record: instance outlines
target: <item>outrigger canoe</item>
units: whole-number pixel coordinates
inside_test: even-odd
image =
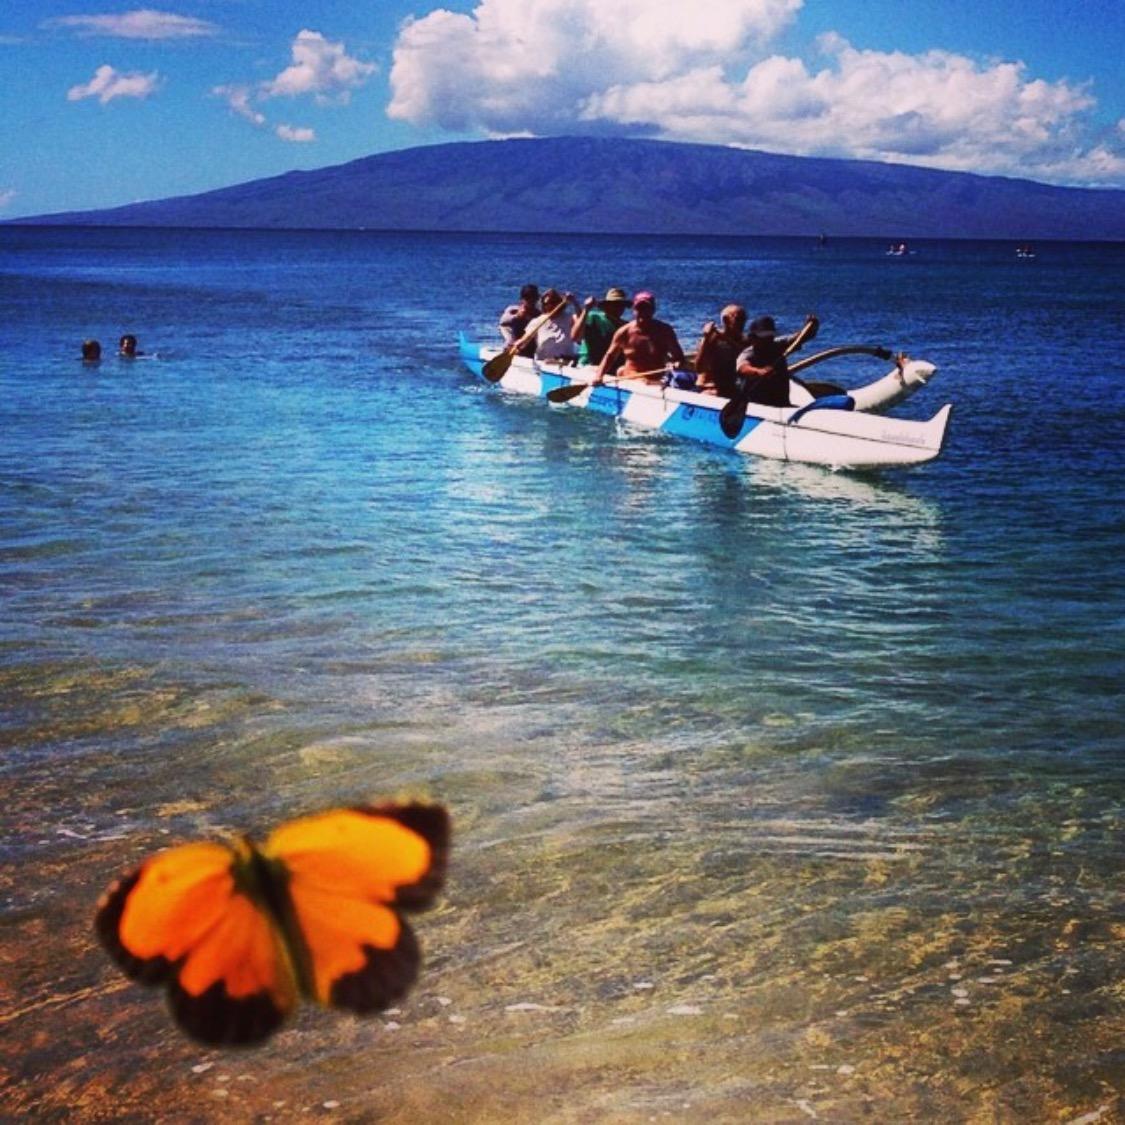
[[[744,418],[737,418],[731,435],[719,423],[727,398],[636,380],[607,381],[598,387],[586,387],[568,403],[618,418],[624,422],[766,458],[815,464],[831,468],[869,469],[925,463],[940,455],[953,405],[946,404],[928,421],[899,419],[875,413],[903,400],[930,380],[936,368],[923,361],[909,359],[879,380],[841,395],[816,397],[799,382],[791,383],[791,407],[747,404]],[[511,392],[546,397],[550,391],[591,382],[595,369],[515,357],[496,385]],[[483,366],[501,350],[496,347],[474,343],[460,335],[460,358],[474,375],[484,379]]]

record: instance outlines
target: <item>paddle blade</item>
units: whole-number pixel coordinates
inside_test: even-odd
[[[725,436],[731,439],[738,438],[745,421],[747,402],[743,395],[739,394],[729,400],[720,411],[719,419],[720,427]]]
[[[485,379],[493,383],[499,382],[511,366],[513,354],[510,350],[506,349],[489,360],[482,366],[482,373]]]
[[[555,388],[547,392],[548,401],[559,404],[568,402],[578,397],[591,386],[587,383],[572,383],[572,384]]]

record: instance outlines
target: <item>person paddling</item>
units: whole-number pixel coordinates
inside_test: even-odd
[[[624,314],[628,301],[625,292],[616,286],[608,290],[599,307],[595,297],[588,296],[572,330],[572,338],[579,344],[578,363],[585,365],[598,365],[611,345],[614,335],[625,323]]]
[[[505,346],[511,345],[523,337],[528,325],[540,312],[538,287],[533,284],[526,284],[521,289],[518,303],[504,308],[498,324]],[[519,355],[534,356],[535,344],[533,338],[521,348]]]
[[[746,309],[736,304],[730,304],[722,309],[719,328],[714,321],[706,322],[694,365],[699,376],[696,387],[701,393],[715,394],[728,398],[733,397],[738,385],[736,367],[739,356],[748,347],[749,339],[744,334],[747,317]]]
[[[545,318],[536,331],[534,357],[539,361],[574,361],[579,351],[575,342],[573,330],[578,303],[574,293],[561,294],[556,288],[550,288],[542,295],[542,305]]]
[[[775,320],[769,316],[759,316],[751,323],[747,346],[737,358],[737,373],[745,380],[743,401],[773,406],[789,406],[789,376],[786,355],[815,336],[820,321],[811,313],[800,332],[791,336],[777,336]]]
[[[620,379],[642,378],[659,384],[669,363],[678,367],[686,365],[686,358],[672,326],[655,318],[656,300],[650,291],[639,291],[633,298],[634,319],[617,330],[607,351],[600,363],[593,384],[600,385],[620,354],[625,359],[617,374]]]

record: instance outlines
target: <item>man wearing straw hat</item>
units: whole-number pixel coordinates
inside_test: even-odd
[[[611,343],[614,335],[624,324],[624,312],[629,299],[621,288],[611,287],[601,302],[601,308],[593,295],[587,298],[572,330],[572,337],[579,345],[578,363],[588,365],[596,365],[600,363]]]

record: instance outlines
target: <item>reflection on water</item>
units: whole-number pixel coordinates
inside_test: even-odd
[[[807,464],[762,460],[749,462],[748,471],[752,473],[755,486],[794,490],[804,498],[844,503],[858,510],[867,509],[891,517],[910,520],[917,524],[938,522],[940,508],[936,504],[910,492],[902,476],[891,472],[881,475],[826,471]]]

